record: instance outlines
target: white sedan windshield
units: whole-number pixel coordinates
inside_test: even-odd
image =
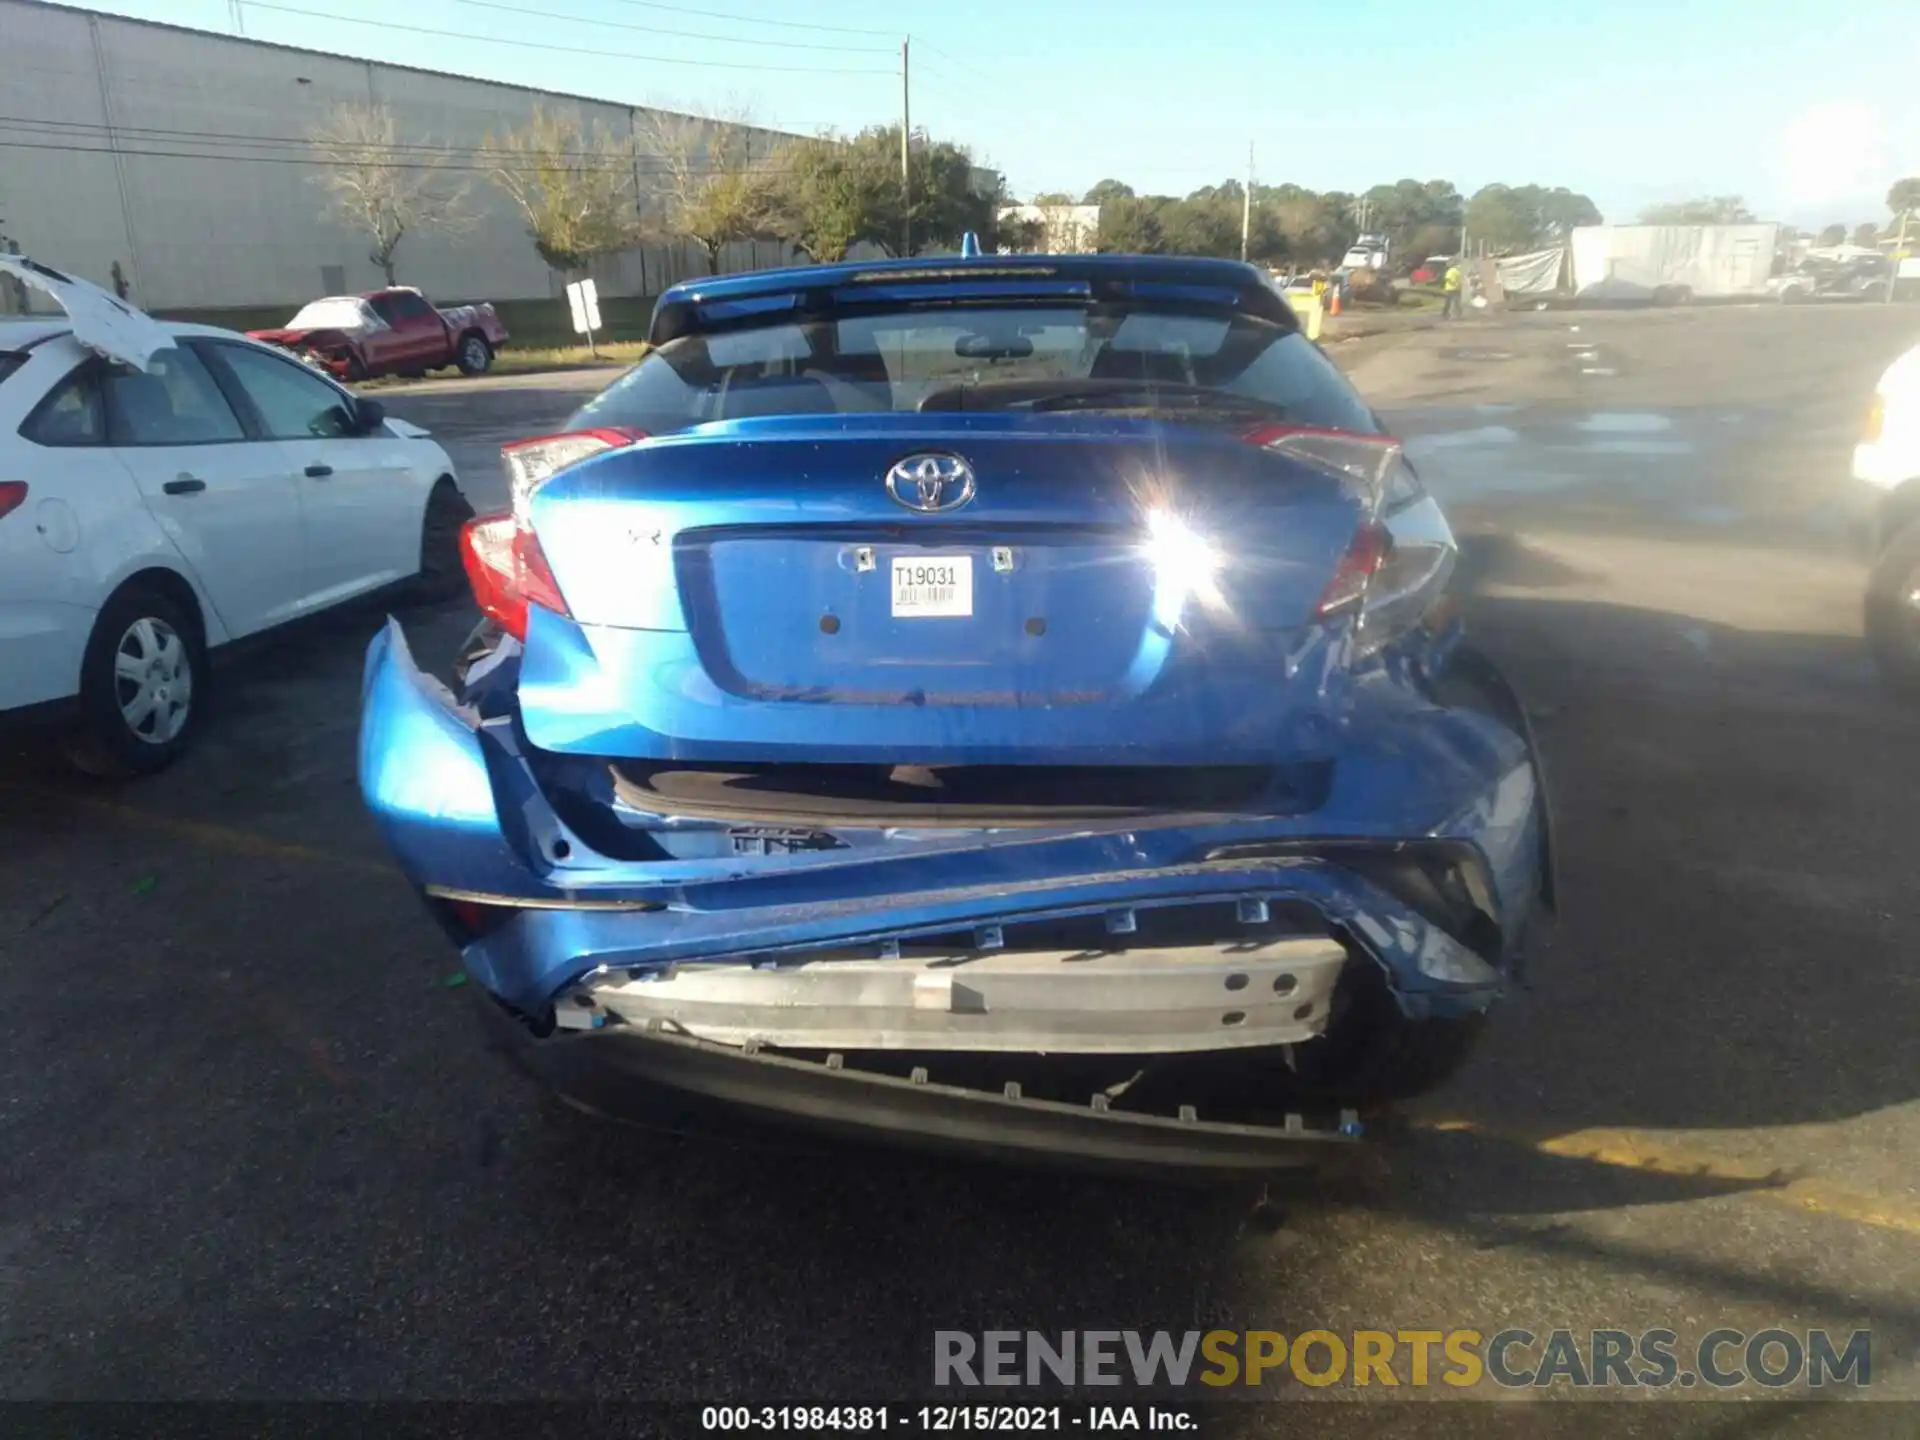
[[[381,325],[378,319],[364,301],[352,298],[328,298],[308,303],[288,323],[288,329],[372,329]]]

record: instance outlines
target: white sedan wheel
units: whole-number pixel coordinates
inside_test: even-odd
[[[122,634],[115,652],[115,698],[129,731],[137,739],[150,745],[165,745],[178,736],[188,721],[192,699],[192,669],[187,647],[179,634],[164,620],[150,616],[137,619]]]

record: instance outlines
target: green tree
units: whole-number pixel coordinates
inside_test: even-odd
[[[918,136],[909,150],[910,210],[905,208],[900,173],[900,129],[895,127],[869,127],[846,141],[831,136],[791,143],[779,156],[774,229],[817,261],[843,258],[852,245],[864,241],[899,254],[908,217],[913,254],[929,248],[957,248],[965,234],[973,231],[986,249],[996,240],[997,213],[1006,199],[1002,188],[978,185],[972,156],[959,146]]]
[[[1384,234],[1396,255],[1404,259],[1412,251],[1415,232],[1431,225],[1458,229],[1466,203],[1451,182],[1438,180],[1426,182],[1403,179],[1392,184],[1375,185],[1358,198],[1366,216],[1365,228],[1369,233]]]
[[[638,237],[633,211],[633,163],[629,144],[600,125],[587,128],[577,113],[550,111],[537,105],[526,125],[510,129],[497,139],[489,132],[483,150],[492,160],[488,178],[512,199],[521,212],[537,252],[550,267],[567,274],[584,270],[594,258],[626,248]]]
[[[1522,187],[1522,193],[1530,193],[1539,219],[1543,238],[1564,243],[1575,228],[1602,224],[1602,214],[1588,195],[1561,187],[1545,189],[1535,186]]]
[[[1504,184],[1489,184],[1476,192],[1465,207],[1464,224],[1472,243],[1495,253],[1518,253],[1534,248],[1542,237],[1543,224],[1536,209],[1524,193]]]
[[[1920,176],[1899,179],[1890,188],[1886,198],[1887,205],[1896,216],[1920,212]]]
[[[1229,182],[1227,186],[1205,188],[1182,200],[1169,202],[1159,216],[1163,247],[1167,253],[1198,256],[1237,257],[1239,252],[1242,201],[1238,182]]]
[[[1451,256],[1458,253],[1461,229],[1457,226],[1428,225],[1415,231],[1411,241],[1401,253],[1402,268],[1409,271],[1418,267],[1428,256],[1441,255]]]
[[[1160,253],[1165,247],[1160,221],[1160,211],[1164,202],[1155,198],[1126,195],[1102,201],[1098,232],[1098,249],[1110,253]]]
[[[1600,212],[1588,196],[1562,187],[1546,188],[1531,184],[1518,187],[1492,183],[1476,192],[1465,208],[1464,222],[1471,242],[1477,247],[1482,241],[1493,253],[1516,253],[1564,242],[1574,227],[1601,223]]]
[[[877,163],[873,147],[859,147],[829,136],[788,142],[778,153],[779,184],[775,193],[775,231],[820,264],[844,259],[849,248],[863,240],[875,240],[887,216],[890,191],[893,216],[898,214],[899,175],[896,162],[891,171]]]
[[[1034,196],[1031,203],[1037,206],[1063,206],[1075,204],[1073,197],[1068,192],[1043,192]]]
[[[1282,246],[1282,258],[1303,265],[1316,265],[1330,260],[1345,244],[1344,224],[1328,199],[1296,185],[1276,187],[1264,197],[1263,208],[1271,215]]]
[[[1832,247],[1844,243],[1847,233],[1845,225],[1837,222],[1829,224],[1822,228],[1817,237],[1817,244],[1822,247]]]
[[[1880,239],[1880,228],[1877,222],[1867,221],[1856,226],[1852,236],[1853,245],[1863,247],[1875,247]]]
[[[1135,192],[1131,187],[1116,179],[1108,178],[1098,182],[1085,193],[1082,203],[1104,205],[1120,200],[1134,198]]]
[[[653,227],[666,234],[690,238],[702,246],[711,273],[719,273],[721,252],[730,243],[773,236],[779,211],[778,197],[770,167],[770,146],[743,116],[704,116],[650,111],[640,129],[640,145],[652,172]]]
[[[1044,249],[1046,238],[1046,225],[1038,218],[1021,218],[1016,215],[1003,215],[998,218],[996,229],[996,249],[1014,253],[1039,253]]]
[[[919,138],[911,151],[913,254],[928,249],[958,249],[966,233],[974,232],[984,249],[993,248],[998,211],[1005,200],[1004,181],[998,179],[990,189],[980,182],[972,153],[955,143]],[[887,131],[897,156],[898,128]],[[890,249],[898,249],[897,238],[887,243]]]
[[[1756,218],[1739,196],[1708,196],[1650,206],[1641,212],[1639,219],[1642,224],[1658,225],[1751,223]]]

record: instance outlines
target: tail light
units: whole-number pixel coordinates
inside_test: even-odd
[[[526,503],[539,486],[559,471],[605,451],[629,446],[647,438],[646,432],[626,427],[606,427],[535,437],[502,446],[501,456],[515,513],[524,514]]]
[[[1262,426],[1242,436],[1250,444],[1297,459],[1338,477],[1362,505],[1364,516],[1315,610],[1321,619],[1335,616],[1362,605],[1372,581],[1393,554],[1393,536],[1376,517],[1387,501],[1402,492],[1417,494],[1417,483],[1405,463],[1401,445],[1392,437],[1306,427]]]
[[[1331,580],[1323,592],[1316,608],[1316,615],[1322,619],[1336,616],[1362,603],[1372,581],[1392,554],[1394,540],[1384,524],[1369,519],[1359,526],[1346,552],[1341,556]]]
[[[1317,619],[1357,614],[1356,655],[1371,654],[1411,629],[1440,601],[1457,554],[1457,544],[1446,519],[1406,462],[1400,443],[1392,437],[1271,425],[1245,433],[1245,441],[1284,454],[1337,476],[1362,507],[1362,518],[1315,609]]]
[[[1877,393],[1872,398],[1867,413],[1862,435],[1862,443],[1875,444],[1881,437],[1884,420],[1885,398]],[[0,507],[0,513],[4,513],[4,509]],[[0,502],[1,507],[5,502]]]
[[[1407,467],[1400,442],[1392,437],[1304,427],[1264,426],[1244,433],[1245,442],[1294,458],[1339,477],[1365,505],[1371,515],[1400,487],[1417,488]]]
[[[482,516],[464,524],[461,536],[461,556],[478,608],[507,632],[523,642],[527,632],[529,604],[537,604],[564,617],[570,613],[534,532],[510,512]]]
[[[513,908],[465,899],[440,900],[446,916],[464,943],[483,938],[512,918],[516,912]]]
[[[24,503],[28,493],[28,483],[21,481],[0,481],[0,517],[4,517]]]
[[[557,472],[605,451],[622,448],[647,438],[644,432],[621,426],[531,438],[502,446],[501,454],[511,497],[511,508],[506,512],[477,517],[462,528],[460,555],[479,609],[517,639],[526,639],[529,605],[538,605],[564,617],[571,614],[530,521],[530,503],[536,490]]]

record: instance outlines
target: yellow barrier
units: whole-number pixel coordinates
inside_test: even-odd
[[[1298,318],[1303,332],[1311,340],[1317,341],[1321,333],[1324,310],[1323,297],[1315,294],[1287,291],[1286,299]]]

